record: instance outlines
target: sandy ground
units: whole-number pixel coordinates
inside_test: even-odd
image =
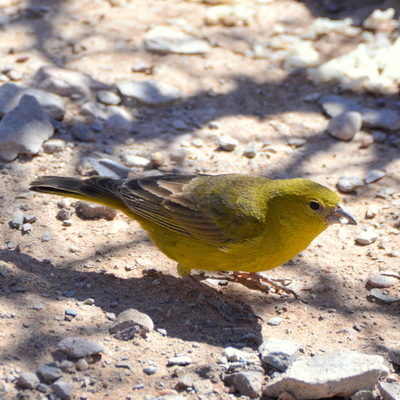
[[[327,94],[336,92],[335,85],[312,86],[302,70],[292,74],[267,60],[247,58],[242,52],[250,42],[268,40],[272,23],[282,19],[295,28],[307,27],[316,16],[329,15],[318,2],[276,1],[244,27],[202,26],[206,5],[196,2],[146,0],[113,7],[106,1],[40,1],[51,8],[45,19],[15,18],[0,34],[1,65],[10,65],[24,73],[21,84],[29,84],[34,73],[43,64],[55,64],[87,73],[97,80],[111,85],[124,80],[146,80],[148,75],[132,72],[132,66],[139,61],[157,67],[157,73],[151,78],[174,85],[184,94],[183,100],[156,108],[138,105],[130,109],[136,115],[134,135],[115,136],[100,132],[95,143],[76,142],[67,133],[62,136],[69,144],[61,154],[24,157],[2,166],[0,173],[0,261],[6,272],[1,278],[0,343],[0,376],[11,377],[50,361],[57,342],[64,337],[75,335],[102,343],[107,352],[85,371],[68,373],[77,389],[76,398],[143,399],[145,395],[157,395],[164,389],[175,389],[174,368],[167,367],[167,359],[177,354],[190,354],[195,372],[217,363],[225,346],[243,344],[243,334],[252,339],[245,345],[254,348],[265,338],[289,338],[301,345],[306,355],[346,349],[387,356],[388,350],[399,346],[400,303],[386,304],[370,300],[366,282],[371,271],[388,270],[399,271],[399,198],[396,194],[383,199],[375,195],[381,188],[392,188],[400,194],[400,170],[399,149],[386,142],[360,148],[365,132],[358,133],[353,141],[346,143],[331,138],[325,131],[327,120],[317,105],[303,99],[313,93]],[[259,293],[232,283],[218,288],[225,295],[250,305],[266,321],[275,316],[284,317],[280,325],[272,326],[261,322],[233,324],[226,321],[211,307],[198,301],[198,294],[190,283],[179,278],[174,264],[154,247],[138,224],[119,213],[114,220],[82,220],[73,214],[73,226],[65,227],[56,217],[59,198],[28,193],[29,182],[39,175],[76,175],[86,156],[95,152],[118,161],[120,153],[129,149],[146,158],[159,151],[167,159],[162,171],[221,173],[234,172],[264,175],[271,178],[306,177],[334,189],[339,177],[352,174],[363,178],[372,168],[387,171],[384,178],[342,198],[359,222],[358,226],[332,226],[317,238],[307,250],[286,264],[268,273],[271,278],[290,278],[302,299]],[[214,46],[207,56],[157,55],[146,52],[141,41],[149,26],[168,23],[175,18],[184,18],[193,28],[196,36],[208,39]],[[129,308],[135,308],[149,315],[157,328],[166,329],[166,337],[154,330],[145,338],[122,343],[109,335],[107,313],[118,313]],[[25,235],[9,226],[13,213],[22,207],[25,214],[38,216],[31,233]],[[357,40],[331,35],[318,40],[318,46],[340,53],[355,46]],[[350,0],[336,17],[352,16],[358,21],[368,15],[378,4],[370,1],[360,8]],[[369,246],[356,245],[355,239],[363,228],[374,226],[379,234],[378,240]],[[216,138],[223,133],[238,139],[240,143],[233,152],[217,151]],[[220,379],[213,379],[214,399],[231,399]],[[167,160],[170,153],[182,148],[186,149],[186,157],[181,166]],[[252,140],[261,146],[254,159],[243,157],[243,151]],[[363,92],[352,97],[377,109],[375,96]],[[291,137],[303,138],[307,142],[298,149],[287,145]],[[368,220],[364,215],[371,204],[379,207],[378,216]],[[388,109],[399,107],[396,97],[382,96]],[[157,366],[157,373],[148,377],[141,369],[153,363]],[[70,102],[66,121],[76,116],[79,107]],[[70,322],[64,319],[67,308],[75,309],[78,315]],[[178,119],[184,121],[188,129],[176,130],[171,124]],[[40,4],[14,1],[12,7],[23,8]],[[209,395],[184,393],[188,399],[213,398]],[[277,120],[287,126],[287,134],[273,126]],[[195,137],[203,140],[200,148],[190,144]],[[390,295],[399,296],[398,286],[388,289]],[[81,383],[84,377],[91,377],[92,383],[86,387]],[[25,64],[15,62],[22,55],[30,58]],[[130,175],[139,177],[144,171],[135,168]],[[51,234],[51,241],[42,241],[45,231]],[[95,300],[94,306],[83,304],[88,297]],[[217,129],[210,129],[209,122],[217,122]],[[10,383],[11,396],[18,390]],[[275,151],[265,151],[267,142]],[[32,309],[39,304],[45,305],[41,310]],[[218,95],[209,97],[210,89]],[[129,367],[118,366],[129,362]]]

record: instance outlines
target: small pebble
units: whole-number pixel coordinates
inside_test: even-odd
[[[337,185],[338,190],[342,192],[343,193],[350,193],[356,190],[364,185],[364,184],[363,180],[359,178],[354,176],[350,176],[348,177],[344,176],[344,177],[339,178]]]
[[[76,317],[78,314],[76,310],[69,308],[65,310],[65,314],[73,317]]]
[[[73,385],[65,381],[59,380],[57,382],[53,383],[50,387],[55,394],[61,398],[61,400],[71,400],[73,397]]]
[[[399,280],[393,277],[380,274],[381,273],[372,272],[374,273],[371,273],[368,279],[368,283],[371,287],[378,288],[388,288],[393,286],[400,282],[399,281]]]
[[[248,158],[253,158],[256,156],[258,149],[258,147],[256,143],[254,142],[250,142],[252,143],[249,143],[245,150],[244,149],[243,155]]]
[[[379,208],[378,206],[373,204],[369,206],[366,212],[366,217],[367,219],[371,219],[375,217],[378,213],[379,212]]]
[[[355,111],[347,111],[332,118],[330,121],[327,129],[330,134],[337,139],[344,141],[348,141],[352,140],[356,133],[360,130],[362,123],[362,116],[359,112]]]
[[[27,233],[31,231],[32,229],[32,224],[28,223],[24,223],[22,226],[22,231],[23,233]]]
[[[12,222],[11,220],[11,225],[14,229],[18,229],[22,226],[24,219],[24,215],[22,211],[19,210],[14,212]]]
[[[37,215],[32,214],[30,215],[25,215],[24,218],[24,223],[32,223],[36,222],[37,217],[35,216]]]
[[[154,375],[156,373],[157,369],[155,366],[151,366],[143,368],[143,372],[148,375]]]
[[[371,170],[366,176],[364,179],[365,183],[368,184],[375,182],[380,179],[384,177],[387,174],[383,171],[379,170]]]
[[[44,152],[48,154],[52,154],[62,152],[66,147],[66,145],[64,141],[60,139],[49,139],[48,141],[44,143],[42,147]]]
[[[120,103],[121,102],[121,98],[114,92],[109,90],[99,90],[97,93],[97,97],[100,102],[106,105],[116,105]]]
[[[41,236],[42,241],[48,241],[52,240],[52,236],[47,230],[42,236],[42,238]]]
[[[377,232],[371,229],[368,229],[368,230],[361,232],[356,239],[356,242],[359,244],[363,245],[367,245],[371,244],[376,241],[379,236]]]
[[[170,154],[170,160],[175,163],[179,165],[181,165],[184,161],[186,157],[187,153],[186,150],[182,149],[177,149],[179,150],[173,150]]]
[[[289,145],[295,148],[302,147],[305,143],[306,145],[306,140],[302,138],[298,138],[294,137],[289,139],[288,142]]]
[[[272,326],[276,326],[280,325],[280,324],[283,320],[283,318],[279,317],[272,317],[274,318],[270,318],[267,322],[268,325]]]
[[[84,358],[82,358],[78,360],[75,365],[77,370],[80,371],[84,371],[88,369],[89,367],[89,365],[86,359]]]
[[[84,300],[83,304],[88,305],[92,305],[96,302],[95,301],[93,298],[89,298],[85,300]]]
[[[57,218],[62,221],[69,220],[70,220],[71,216],[71,211],[65,208],[63,208],[57,212]]]
[[[173,357],[168,360],[168,364],[171,365],[185,366],[191,364],[193,361],[191,357],[182,355],[183,356],[179,356]]]
[[[239,143],[238,140],[235,139],[228,135],[223,135],[217,140],[217,144],[222,150],[229,151],[233,151],[238,144]]]
[[[40,382],[38,377],[35,373],[29,372],[24,372],[20,374],[18,381],[18,385],[25,389],[34,389],[38,386]]]

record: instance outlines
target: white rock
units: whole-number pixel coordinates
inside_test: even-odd
[[[371,219],[375,217],[378,213],[379,211],[379,207],[377,205],[373,204],[371,205],[369,205],[367,210],[366,213],[366,217],[367,219]]]
[[[147,50],[160,53],[194,54],[204,54],[209,52],[210,48],[209,44],[206,41],[198,39],[179,30],[164,26],[156,26],[147,32],[144,37],[144,42]]]
[[[97,93],[97,97],[101,103],[105,104],[106,105],[116,105],[120,103],[121,102],[121,98],[114,92],[110,90],[99,90]]]
[[[222,135],[217,141],[217,145],[222,149],[226,151],[233,151],[238,144],[239,143],[237,139],[230,137],[232,136],[226,135]]]
[[[124,152],[121,154],[121,158],[124,164],[128,167],[138,167],[143,168],[147,167],[150,163],[151,161],[147,158],[133,154],[129,152]]]
[[[358,243],[362,245],[367,245],[371,244],[377,240],[379,236],[377,232],[372,229],[366,229],[368,230],[362,232],[357,236],[356,241]]]
[[[362,123],[362,117],[360,113],[356,111],[348,111],[350,112],[345,112],[334,117],[330,120],[327,130],[334,137],[340,140],[344,141],[348,141],[352,140],[355,134],[360,130]]]
[[[380,179],[384,177],[387,174],[383,171],[379,170],[371,170],[366,176],[364,180],[366,184],[369,184],[375,182]]]
[[[393,8],[389,8],[385,10],[383,10],[377,9],[372,12],[368,18],[364,20],[363,25],[364,28],[374,30],[378,30],[381,26],[383,24],[393,19],[395,15],[395,11]]]
[[[298,400],[306,400],[326,398],[336,396],[349,397],[354,393],[361,390],[372,390],[380,378],[387,376],[388,370],[383,357],[375,355],[368,355],[352,351],[340,352],[316,356],[312,358],[297,360],[288,368],[286,372],[269,384],[264,391],[264,396],[273,397],[277,397],[283,392],[289,392]]]
[[[144,82],[124,82],[117,85],[118,89],[124,97],[133,98],[141,102],[152,105],[169,102],[177,99],[181,98],[181,94],[178,90],[171,86],[167,84],[153,81],[149,80]]]

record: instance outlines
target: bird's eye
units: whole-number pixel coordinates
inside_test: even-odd
[[[321,208],[321,204],[316,201],[311,201],[309,204],[310,208],[315,211],[317,211]]]

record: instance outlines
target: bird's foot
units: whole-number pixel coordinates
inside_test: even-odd
[[[255,272],[250,273],[246,272],[238,271],[240,272],[233,272],[231,276],[230,275],[230,280],[240,283],[245,286],[251,289],[260,291],[268,293],[272,287],[277,293],[282,292],[286,293],[287,295],[292,294],[296,299],[300,296],[296,292],[291,289],[287,287],[291,282],[291,280],[285,279],[279,279],[273,280],[266,277],[263,273]]]
[[[201,292],[203,300],[217,310],[224,318],[230,322],[249,321],[253,321],[262,318],[255,314],[253,310],[250,306],[242,304],[234,303],[229,301],[225,298],[217,291],[209,286],[199,281],[193,276],[189,275],[189,277]]]

